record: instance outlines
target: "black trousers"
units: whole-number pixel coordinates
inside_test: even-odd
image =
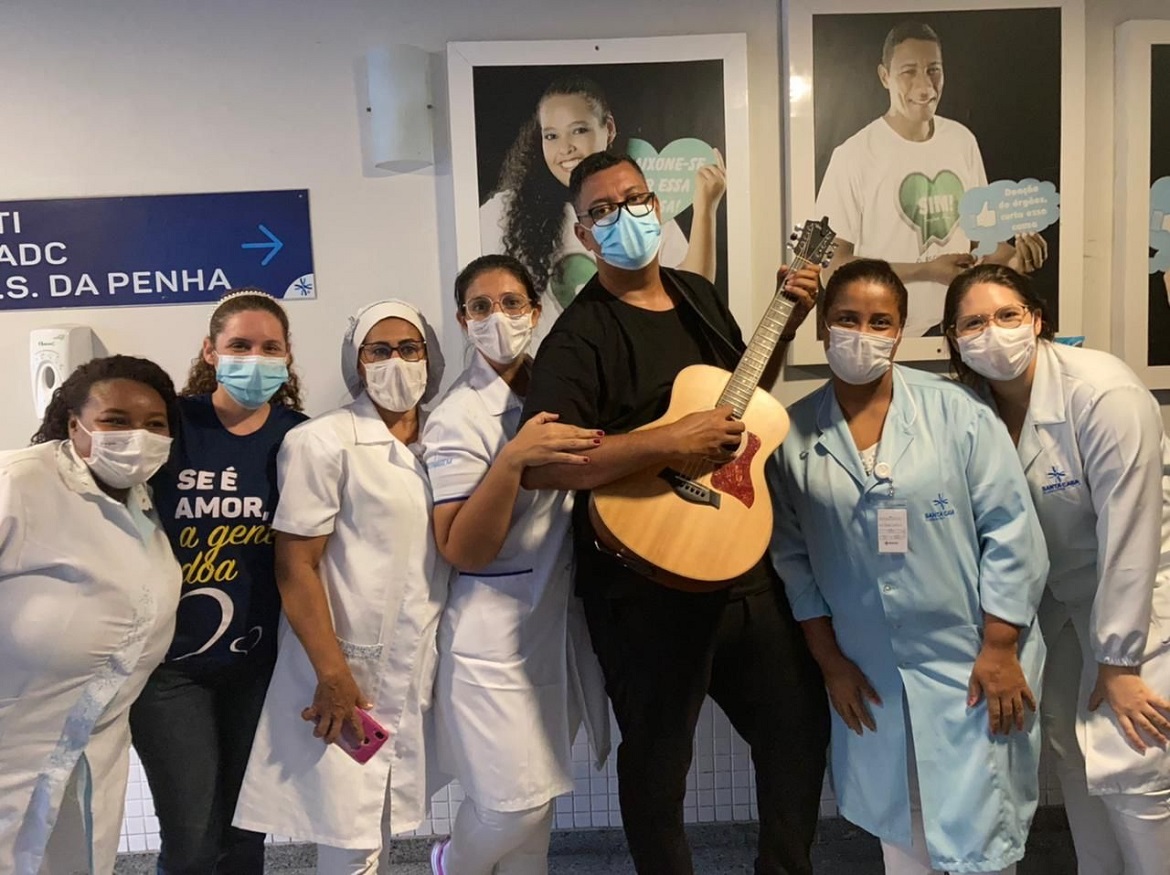
[[[646,594],[628,598],[586,597],[587,620],[622,735],[617,757],[620,803],[626,836],[638,875],[693,875],[694,869],[683,826],[683,805],[697,719],[705,697],[709,693],[750,746],[755,769],[760,825],[756,875],[812,875],[810,851],[817,824],[829,733],[829,718],[823,681],[778,583],[770,590],[734,599],[726,592],[696,595],[649,585]]]
[[[132,738],[147,777],[159,822],[161,843],[157,875],[257,875],[263,871],[264,835],[230,826],[275,660],[261,657],[242,660],[238,665],[193,676],[167,663],[156,669],[130,713]]]

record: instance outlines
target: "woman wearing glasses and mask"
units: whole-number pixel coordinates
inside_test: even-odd
[[[538,295],[524,266],[512,256],[486,255],[468,264],[454,282],[459,321],[474,349],[472,361],[428,419],[422,442],[434,496],[434,531],[440,553],[458,570],[439,629],[439,668],[435,693],[439,769],[460,781],[465,793],[450,840],[437,844],[431,854],[435,875],[539,875],[546,872],[554,798],[573,789],[571,746],[582,719],[602,762],[608,749],[608,713],[603,684],[571,586],[572,548],[568,534],[573,496],[565,491],[522,491],[520,481],[524,468],[558,462],[583,465],[587,459],[577,452],[595,447],[603,440],[599,431],[559,424],[554,414],[540,414],[517,430],[533,362],[527,353],[540,312]]]
[[[831,382],[791,407],[792,431],[774,457],[769,479],[776,512],[772,557],[821,671],[834,709],[831,740],[832,780],[842,815],[882,839],[886,875],[993,872],[1011,875],[1023,853],[1038,794],[1039,725],[1033,714],[1045,651],[1035,620],[1049,563],[1023,475],[1012,458],[1009,438],[988,407],[952,380],[892,364],[906,320],[907,292],[900,278],[885,261],[859,259],[837,269],[827,285],[822,306]]]
[[[1150,875],[1165,873],[1170,847],[1170,605],[1170,451],[1157,402],[1128,366],[1107,353],[1052,343],[1053,330],[1028,279],[1006,267],[986,265],[971,269],[952,282],[946,297],[943,321],[954,369],[963,381],[985,394],[1006,425],[1016,445],[1048,545],[1051,567],[1039,621],[1050,652],[1044,680],[1042,719],[1046,738],[1053,751],[1082,875]]]
[[[437,389],[443,368],[436,341],[418,309],[400,300],[386,300],[367,306],[352,318],[343,345],[343,371],[355,401],[290,431],[277,458],[281,498],[272,526],[276,531],[276,573],[283,609],[277,660],[236,810],[235,826],[318,843],[319,874],[375,873],[384,835],[415,829],[423,819],[425,804],[423,713],[429,706],[435,666],[435,631],[447,591],[449,568],[436,551],[431,526],[431,492],[417,443],[420,425],[419,404]],[[336,743],[344,731],[350,739],[370,738],[357,710],[361,709],[387,732],[388,740],[362,765]]]

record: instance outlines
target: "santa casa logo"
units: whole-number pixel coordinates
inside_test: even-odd
[[[1064,491],[1064,490],[1077,487],[1081,485],[1081,481],[1076,478],[1069,478],[1067,474],[1054,465],[1046,475],[1051,482],[1042,487],[1042,494],[1046,495],[1051,493]]]
[[[954,516],[956,511],[950,507],[950,501],[940,493],[931,503],[937,509],[933,511],[925,513],[923,518],[927,521],[935,521]]]

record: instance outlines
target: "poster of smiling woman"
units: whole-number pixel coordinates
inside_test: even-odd
[[[1115,288],[1113,348],[1151,388],[1170,389],[1170,99],[1170,21],[1129,21],[1117,29],[1115,93],[1116,170],[1115,209],[1118,227],[1114,257]]]
[[[704,274],[727,296],[737,317],[750,321],[750,292],[748,288],[746,58],[743,34],[593,41],[456,43],[447,45],[458,256],[460,265],[483,253],[515,254],[530,270],[542,295],[541,337],[596,270],[593,258],[573,233],[577,218],[569,196],[569,175],[585,156],[607,149],[628,153],[640,166],[657,201],[663,226],[661,264]]]
[[[994,6],[938,0],[929,4],[890,0],[788,0],[789,193],[791,216],[827,216],[839,242],[827,274],[856,257],[888,260],[908,288],[909,303],[899,355],[904,361],[946,358],[939,325],[947,285],[961,271],[977,263],[1004,263],[1031,275],[1052,320],[1064,335],[1078,331],[1083,189],[1083,104],[1076,101],[1083,79],[1083,9],[1079,0],[1000,1]],[[799,332],[793,358],[798,364],[824,361],[815,326]]]

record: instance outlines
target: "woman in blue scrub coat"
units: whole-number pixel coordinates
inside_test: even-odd
[[[887,873],[1012,872],[1020,859],[1037,801],[1039,733],[1034,711],[1045,651],[1035,617],[1048,567],[1043,537],[1007,433],[992,411],[965,388],[941,377],[892,365],[906,313],[907,292],[887,262],[859,259],[836,271],[827,288],[821,311],[832,380],[791,407],[791,431],[768,472],[777,516],[772,556],[825,679],[834,709],[831,763],[836,796],[842,815],[882,839]]]

